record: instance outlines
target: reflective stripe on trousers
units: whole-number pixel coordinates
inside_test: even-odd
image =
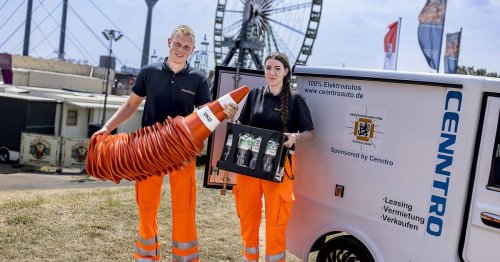
[[[157,248],[153,250],[147,250],[142,248],[138,246],[136,246],[136,254],[140,255],[142,257],[154,257],[159,256],[159,249]]]
[[[159,261],[160,255],[159,244],[158,237],[154,237],[146,239],[139,236],[138,237],[136,243],[136,247],[135,251],[134,256],[136,260],[134,261],[144,262],[155,261]]]
[[[189,242],[183,242],[173,241],[173,246],[174,248],[183,249],[190,249],[198,246],[198,241],[196,240]]]
[[[266,255],[266,262],[276,262],[285,261],[285,257],[286,253],[285,252],[281,252],[283,253],[279,253],[274,255]]]
[[[199,261],[198,245],[198,241],[194,240],[189,242],[185,242],[175,241],[175,239],[172,243],[172,248],[173,252],[172,255],[173,259],[172,260],[176,262],[180,262]]]
[[[156,236],[152,238],[147,239],[141,238],[143,237],[138,236],[137,241],[141,244],[145,246],[154,245],[152,244],[156,244],[160,241],[158,241],[158,237]]]
[[[159,261],[159,259],[155,259],[141,258],[137,258],[136,257],[135,262],[152,262]]]
[[[258,254],[259,252],[259,247],[244,247],[244,252],[247,254]]]
[[[258,246],[256,247],[243,247],[243,255],[242,260],[246,262],[258,262],[259,252],[259,248]]]
[[[195,253],[187,256],[183,256],[173,255],[173,262],[183,262],[198,261],[199,257],[199,254],[197,253]]]

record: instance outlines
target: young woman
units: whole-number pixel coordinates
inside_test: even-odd
[[[265,199],[266,231],[266,261],[285,261],[286,240],[285,231],[291,211],[291,207],[294,196],[292,190],[293,185],[294,153],[295,144],[312,141],[314,137],[312,119],[308,108],[304,100],[300,95],[292,93],[291,86],[291,69],[287,56],[281,53],[275,52],[267,56],[265,60],[265,78],[268,84],[261,88],[253,89],[249,94],[238,120],[241,124],[283,132],[287,138],[284,146],[288,147],[290,155],[286,157],[284,181],[279,183],[243,175],[237,175],[236,181],[237,185],[233,187],[237,212],[240,219],[242,242],[243,242],[242,255],[244,261],[258,261],[259,255],[259,229],[261,220],[262,200],[263,194]]]

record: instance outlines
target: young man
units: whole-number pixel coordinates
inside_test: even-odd
[[[163,62],[146,66],[141,69],[128,99],[97,134],[109,132],[134,114],[145,97],[147,97],[145,104],[142,120],[142,127],[164,121],[169,116],[186,116],[193,112],[194,108],[202,106],[211,101],[207,79],[203,74],[191,68],[187,62],[195,47],[195,35],[191,28],[185,25],[176,27],[168,41],[169,55]],[[182,170],[168,174],[170,181],[172,200],[172,249],[173,261],[199,261],[198,246],[195,219],[196,195],[195,161],[192,161]],[[160,257],[159,231],[157,221],[163,178],[154,176],[140,182],[136,182],[136,196],[139,212],[139,232],[134,255],[137,262],[158,261]],[[233,104],[223,108],[229,119],[237,113],[237,105]]]

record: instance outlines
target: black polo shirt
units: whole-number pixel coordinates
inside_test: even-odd
[[[146,97],[145,106],[142,119],[142,127],[164,121],[169,116],[174,117],[179,115],[186,116],[193,112],[194,108],[210,102],[211,98],[209,92],[208,82],[204,74],[199,71],[192,68],[188,65],[181,71],[177,74],[172,71],[165,62],[161,63],[156,63],[145,66],[140,71],[132,90],[137,96]]]
[[[283,132],[283,126],[281,122],[281,114],[280,110],[281,104],[281,100],[280,96],[275,96],[269,92],[267,86],[260,88],[252,89],[249,94],[239,117],[239,122],[245,125],[277,131]],[[287,132],[292,133],[308,131],[314,130],[314,127],[309,109],[302,96],[298,94],[293,93],[289,102],[289,113],[287,123]]]

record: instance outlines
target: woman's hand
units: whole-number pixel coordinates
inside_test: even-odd
[[[289,148],[294,144],[296,144],[300,139],[301,143],[305,142],[309,142],[313,141],[315,136],[313,130],[309,131],[305,131],[300,133],[284,133],[285,136],[287,136],[287,140],[285,141],[283,145]]]
[[[288,148],[292,147],[298,140],[298,134],[296,133],[284,133],[284,134],[287,138],[283,145]]]
[[[226,119],[230,119],[234,117],[238,111],[238,105],[234,103],[230,103],[223,106],[223,111],[226,116]]]

